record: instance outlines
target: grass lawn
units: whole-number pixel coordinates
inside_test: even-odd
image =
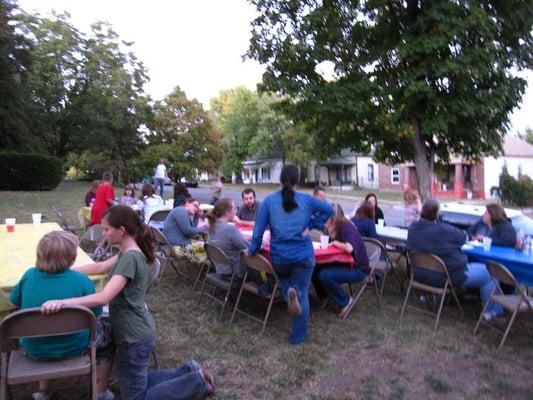
[[[198,304],[198,294],[193,292],[191,284],[178,277],[171,268],[167,268],[159,288],[155,288],[148,296],[148,304],[157,322],[157,353],[162,367],[171,367],[180,362],[193,358],[213,372],[216,380],[218,399],[444,399],[533,399],[533,319],[517,319],[502,351],[496,350],[501,336],[483,326],[479,335],[473,337],[472,332],[480,310],[479,302],[473,297],[461,298],[467,318],[461,322],[458,310],[451,304],[445,307],[438,332],[432,329],[434,319],[409,310],[401,321],[399,315],[403,297],[394,279],[389,279],[385,289],[383,309],[378,309],[373,291],[367,291],[346,321],[338,320],[333,306],[322,311],[313,297],[308,341],[302,346],[289,346],[286,341],[289,328],[289,319],[283,304],[274,306],[265,336],[255,344],[253,339],[260,329],[259,324],[237,315],[235,324],[230,325],[228,311],[222,323],[217,320],[219,308],[205,300]],[[1,192],[0,218],[16,217],[18,221],[30,222],[32,212],[40,211],[53,221],[52,206],[59,206],[74,223],[88,185],[84,183],[64,182],[57,190],[50,192]],[[67,390],[58,392],[54,399],[88,398],[85,386],[66,382]],[[27,398],[34,386],[17,388],[14,398]],[[262,312],[264,304],[247,298],[247,306]],[[195,271],[192,266],[187,266],[190,277]],[[118,386],[111,387],[118,395]]]

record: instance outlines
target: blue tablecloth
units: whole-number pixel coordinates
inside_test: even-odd
[[[510,270],[518,281],[526,286],[533,287],[533,253],[526,253],[514,248],[497,246],[491,246],[490,251],[484,251],[483,246],[464,246],[463,251],[467,256],[469,261],[474,262],[480,262],[484,263],[489,260],[491,260],[502,264]]]

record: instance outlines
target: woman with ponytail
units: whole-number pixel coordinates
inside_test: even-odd
[[[236,207],[233,201],[228,198],[223,198],[216,201],[213,209],[208,215],[209,226],[207,242],[221,249],[228,257],[234,267],[234,270],[239,277],[243,277],[246,271],[246,267],[240,262],[240,255],[241,251],[247,248],[249,244],[235,225],[230,223],[234,220]],[[230,276],[234,272],[228,265],[215,265],[217,274],[224,276]]]
[[[127,206],[119,205],[106,210],[102,220],[104,235],[109,244],[119,246],[121,250],[119,254],[105,261],[72,268],[87,274],[102,274],[109,273],[109,281],[101,292],[81,297],[47,301],[41,307],[43,313],[55,313],[64,305],[79,305],[91,308],[109,304],[110,318],[116,350],[115,355],[122,399],[199,399],[213,393],[214,389],[211,375],[200,368],[196,362],[192,361],[173,369],[148,371],[149,359],[155,346],[155,323],[145,304],[145,297],[149,282],[149,266],[155,259],[150,230],[134,210]]]
[[[294,191],[294,187],[299,181],[299,172],[296,166],[288,165],[283,168],[280,178],[282,188],[266,197],[261,206],[256,218],[251,244],[248,250],[248,254],[253,255],[257,253],[261,247],[264,230],[269,226],[271,231],[270,250],[271,262],[281,281],[283,297],[287,301],[289,314],[293,317],[291,332],[289,338],[290,344],[300,344],[306,339],[309,310],[308,293],[315,264],[314,251],[311,239],[308,233],[310,229],[320,229],[334,213],[333,208],[328,203],[316,199],[309,195]]]

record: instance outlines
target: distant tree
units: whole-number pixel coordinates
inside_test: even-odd
[[[521,138],[531,144],[533,144],[533,128],[529,127],[528,126],[525,130],[525,132],[519,135]]]
[[[154,161],[163,156],[171,165],[171,170],[176,178],[195,176],[200,171],[212,172],[216,170],[223,156],[221,145],[221,136],[214,127],[209,115],[196,99],[188,100],[186,94],[177,86],[164,100],[155,102],[153,109],[153,118],[148,125],[151,133],[145,137],[151,147],[144,151],[144,159],[157,156]]]
[[[404,1],[292,0],[249,0],[257,9],[259,16],[254,20],[249,56],[266,65],[266,71],[263,77],[263,89],[289,96],[297,101],[293,110],[293,119],[304,122],[316,138],[316,152],[328,155],[347,147],[364,152],[374,148],[376,160],[392,163],[414,160],[419,188],[423,197],[429,196],[432,170],[435,163],[447,163],[453,153],[469,158],[501,152],[503,136],[508,125],[510,111],[518,105],[526,85],[525,80],[512,75],[511,70],[531,67],[533,59],[533,8],[530,0],[450,1],[408,0]],[[326,78],[321,75],[320,67],[330,64],[333,76]]]
[[[31,65],[30,48],[30,42],[21,34],[23,27],[15,1],[7,0],[0,0],[0,150],[6,149],[23,151],[32,150],[38,150],[40,146],[40,141],[33,128],[34,124],[32,116],[34,109],[30,91],[27,84],[27,72]]]

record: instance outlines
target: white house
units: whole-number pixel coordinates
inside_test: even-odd
[[[486,199],[491,197],[490,189],[499,185],[499,179],[503,166],[506,165],[509,173],[513,177],[518,178],[523,175],[527,175],[533,179],[533,145],[532,145],[516,136],[506,135],[504,140],[503,151],[503,155],[498,157],[484,157],[484,189]]]
[[[242,175],[243,184],[270,183],[279,183],[282,166],[282,159],[263,159],[261,160],[247,160],[242,163],[243,168]]]
[[[371,156],[367,155],[361,155],[347,149],[340,151],[340,154],[329,158],[323,161],[311,161],[307,170],[307,181],[325,185],[336,190],[350,189],[357,185],[360,187],[371,189],[378,189],[379,185],[378,176],[379,176],[378,163],[374,162]]]

